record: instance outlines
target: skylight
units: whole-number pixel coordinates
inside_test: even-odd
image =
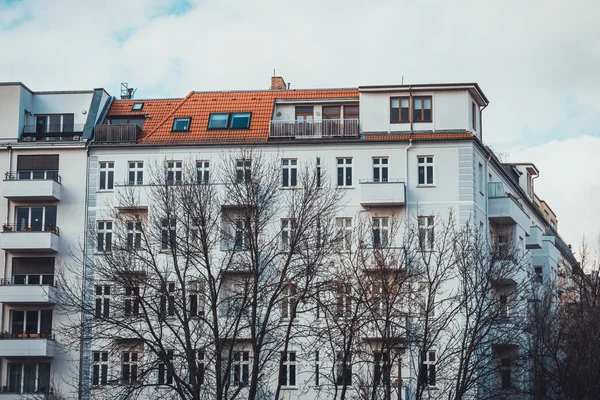
[[[174,121],[172,129],[174,131],[189,131],[191,122],[191,117],[187,117],[183,118],[175,118]]]
[[[138,102],[134,103],[131,110],[134,111],[138,111],[142,110],[144,103],[142,102]]]
[[[208,129],[249,129],[250,123],[251,113],[214,113],[210,114],[209,120]]]

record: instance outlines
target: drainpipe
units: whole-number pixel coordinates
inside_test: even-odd
[[[486,187],[484,188],[485,192],[485,197],[484,195],[485,201],[486,224],[487,229],[486,230],[486,236],[488,243],[491,243],[491,238],[489,226],[489,185],[486,183]],[[491,152],[490,154],[485,162],[485,175],[483,178],[485,183],[486,181],[487,182],[489,175],[488,168],[488,164],[491,159]]]
[[[85,377],[84,376],[84,368],[86,364],[85,359],[85,338],[87,334],[86,329],[86,317],[84,311],[85,304],[88,300],[86,295],[87,291],[87,230],[88,218],[89,196],[89,180],[90,150],[89,145],[86,148],[85,196],[84,220],[83,233],[84,231],[83,246],[83,269],[82,292],[81,319],[80,355],[79,366],[79,372],[78,399],[89,398],[89,394],[84,394],[84,390],[83,385]],[[88,389],[86,386],[86,392]]]
[[[480,124],[479,128],[480,134],[480,139],[483,143],[483,128],[482,117],[484,109],[489,105],[489,103],[484,106],[484,107],[480,109]]]
[[[410,134],[414,133],[413,132],[413,119],[410,114],[410,112],[412,105],[412,94],[411,85],[409,85],[409,111],[410,129]],[[400,113],[401,111],[401,104],[400,106]]]
[[[408,181],[408,164],[409,166],[408,157],[408,152],[409,150],[412,146],[412,139],[409,139],[409,143],[407,147],[405,149],[405,181],[405,205],[406,215],[408,219],[408,195],[407,197],[408,191],[407,187]]]

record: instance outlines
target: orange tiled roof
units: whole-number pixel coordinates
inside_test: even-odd
[[[425,139],[433,139],[437,140],[444,139],[454,139],[471,138],[476,136],[470,132],[456,132],[454,133],[418,133],[408,134],[368,134],[364,135],[364,139],[373,141],[380,140],[404,140],[415,139],[420,140]]]
[[[222,92],[192,92],[183,99],[151,100],[114,100],[107,116],[126,115],[148,115],[138,142],[146,144],[173,144],[196,143],[233,142],[263,142],[268,140],[270,122],[272,118],[275,99],[313,99],[358,98],[358,89],[316,89],[314,90],[289,90]],[[209,114],[221,112],[252,112],[250,129],[208,130]],[[172,132],[173,119],[178,117],[191,117],[191,123],[189,132]],[[132,104],[137,102],[144,102],[143,110],[139,111],[131,111]]]

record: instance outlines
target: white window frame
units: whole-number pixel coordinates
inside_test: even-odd
[[[177,227],[176,228],[177,221],[173,218],[169,219],[165,218],[161,220],[161,250],[164,251],[170,250],[175,243],[176,245]]]
[[[384,183],[389,182],[389,157],[372,157],[372,177],[373,175],[372,182],[380,182]],[[383,177],[384,171],[386,178]],[[378,177],[375,176],[378,175]]]
[[[295,311],[294,309],[298,300],[297,295],[297,285],[289,282],[284,285],[282,292],[282,319],[287,320],[295,318]]]
[[[353,187],[353,173],[352,169],[353,163],[353,157],[336,157],[337,177],[337,187]],[[340,176],[342,180],[340,181]]]
[[[322,176],[321,171],[322,173],[321,164],[321,159],[322,158],[318,157],[316,159],[316,171],[317,187],[322,187]]]
[[[140,301],[139,299],[141,291],[140,286],[136,285],[137,286],[127,286],[123,288],[123,313],[124,317],[136,317],[140,315]]]
[[[183,162],[180,160],[167,160],[166,163],[166,176],[167,184],[173,185],[177,184],[181,184],[183,179],[183,170],[182,166]]]
[[[92,375],[92,386],[103,386],[108,384],[108,375],[109,363],[108,352],[104,351],[93,351],[93,355],[92,362],[93,360]],[[95,376],[99,377],[96,382]]]
[[[426,384],[425,387],[436,387],[437,375],[436,366],[437,358],[437,354],[436,350],[430,349],[420,356],[421,360],[420,366],[425,366],[425,371],[426,375],[424,378]],[[422,381],[418,383],[422,386]],[[433,382],[431,380],[433,374]]]
[[[418,282],[418,299],[419,315],[424,318],[429,308],[430,313],[429,317],[435,317],[435,298],[436,296],[434,292],[430,297],[429,289],[430,291],[430,286],[429,282]],[[430,308],[429,299],[431,296],[433,299],[433,303]]]
[[[232,356],[230,376],[230,382],[232,386],[244,386],[249,384],[250,360],[250,350],[239,350],[233,352]]]
[[[164,361],[159,359],[158,361],[157,376],[157,385],[173,385],[173,373],[169,370],[168,366]],[[175,351],[172,349],[167,349],[165,356],[173,365],[173,363],[175,356]]]
[[[96,253],[110,253],[112,250],[113,223],[113,222],[109,220],[101,220],[97,222],[97,240]]]
[[[297,174],[298,170],[297,168],[298,164],[298,160],[293,158],[283,158],[281,161],[281,188],[293,188],[298,186],[298,178]]]
[[[418,173],[417,180],[417,186],[435,186],[435,159],[433,155],[418,155],[417,158]],[[420,182],[421,173],[423,176],[423,183]]]
[[[234,238],[233,249],[239,251],[246,250],[248,245],[247,241],[247,237],[249,229],[248,222],[245,218],[239,218],[234,220]]]
[[[373,377],[375,386],[384,385],[390,382],[391,384],[392,377],[393,361],[391,358],[390,352],[386,351],[375,351],[373,354]],[[376,376],[379,374],[379,377]]]
[[[335,283],[335,293],[336,311],[335,318],[346,318],[352,314],[352,302],[353,288],[350,283],[339,281]]]
[[[210,161],[208,160],[197,160],[196,163],[196,168],[197,174],[196,178],[198,184],[208,184],[210,180]]]
[[[337,238],[339,251],[348,251],[352,248],[353,225],[353,219],[350,217],[336,217],[336,224]]]
[[[188,310],[191,317],[203,317],[205,314],[205,297],[204,299],[205,287],[204,282],[198,279],[196,280],[188,281],[188,303],[189,301]],[[195,312],[192,312],[192,306],[195,302]]]
[[[138,250],[141,248],[142,236],[142,222],[137,220],[126,220],[127,238],[127,248],[130,250]]]
[[[128,161],[128,185],[143,185],[144,177],[144,161]],[[132,179],[133,176],[133,181]]]
[[[483,194],[484,196],[484,182],[483,169],[483,165],[484,164],[480,163],[478,165],[478,180],[479,190],[482,196]]]
[[[161,283],[160,294],[160,314],[164,317],[170,317],[174,316],[176,312],[175,295],[177,288],[175,281],[165,281]]]
[[[373,217],[372,222],[373,248],[385,248],[389,246],[390,234],[390,217]],[[376,235],[380,236],[379,237],[379,243],[376,242]]]
[[[352,354],[349,354],[347,358],[346,363],[344,363],[344,352],[339,350],[336,354],[335,365],[336,376],[335,385],[338,386],[352,386]],[[349,377],[349,383],[345,379],[346,375],[350,376]]]
[[[280,380],[281,388],[284,389],[297,388],[297,356],[296,351],[289,351],[285,352],[281,352],[282,361],[281,365],[282,371],[280,371],[280,379],[284,376],[285,378],[282,383]]]
[[[296,221],[292,218],[281,218],[281,248],[285,251],[289,250],[290,244],[291,239],[292,241],[292,236],[294,232]]]
[[[99,173],[98,177],[99,179],[99,191],[105,191],[114,190],[114,171],[115,173],[114,165],[114,161],[99,161]]]
[[[95,284],[95,305],[94,318],[98,319],[105,318],[110,316],[111,289],[111,285],[101,284]]]
[[[252,173],[251,169],[252,161],[251,159],[236,159],[236,181],[238,184],[251,182],[252,177]]]
[[[127,385],[131,385],[137,382],[139,378],[139,370],[140,352],[136,351],[122,351],[121,354],[121,383]],[[128,378],[125,380],[126,370],[127,372]]]
[[[422,251],[429,251],[434,249],[435,239],[435,220],[434,216],[418,216],[419,242],[419,246]]]

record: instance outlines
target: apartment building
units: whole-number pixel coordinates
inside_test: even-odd
[[[85,190],[87,157],[86,144],[91,137],[94,125],[110,97],[103,89],[76,91],[34,92],[21,83],[0,83],[0,162],[4,168],[0,192],[6,203],[0,210],[3,226],[0,240],[2,277],[0,288],[1,321],[0,350],[0,398],[40,398],[60,393],[63,399],[78,397],[79,348],[71,346],[78,332],[65,332],[60,329],[68,320],[77,320],[78,315],[65,315],[59,303],[55,274],[61,264],[71,262],[70,252],[84,244],[86,194]]]
[[[457,225],[467,224],[484,233],[490,243],[513,247],[523,254],[527,268],[512,280],[497,281],[497,292],[508,319],[528,298],[511,299],[509,293],[525,282],[532,301],[532,284],[552,286],[566,269],[578,268],[575,259],[556,231],[556,218],[549,219],[535,194],[534,180],[540,174],[534,164],[502,164],[482,140],[482,112],[489,102],[480,87],[475,83],[368,86],[342,89],[288,90],[282,78],[273,78],[270,91],[193,92],[181,99],[114,100],[89,149],[88,224],[100,232],[101,244],[88,242],[87,252],[104,255],[107,238],[116,234],[115,206],[125,193],[135,193],[135,215],[149,222],[163,211],[153,208],[151,191],[158,183],[155,174],[162,167],[168,183],[182,183],[187,168],[197,171],[197,182],[223,186],[223,181],[213,180],[224,167],[228,156],[237,154],[242,149],[250,149],[279,163],[281,191],[296,187],[304,166],[317,166],[321,178],[343,193],[344,205],[334,219],[346,248],[378,247],[392,221],[415,221],[424,234],[433,236],[434,224],[454,210]],[[270,399],[284,370],[280,395],[286,399],[340,396],[337,387],[349,388],[348,399],[358,396],[365,384],[358,377],[364,373],[381,378],[384,369],[387,381],[393,382],[393,398],[412,399],[420,386],[425,386],[433,398],[444,382],[436,377],[437,350],[432,346],[424,357],[411,353],[406,344],[394,358],[374,350],[361,362],[348,363],[349,355],[334,351],[319,353],[298,340],[291,342],[272,378],[266,378],[260,393]],[[84,392],[92,398],[107,395],[114,387],[135,383],[139,370],[149,358],[157,358],[156,369],[142,378],[156,387],[142,390],[151,399],[157,387],[173,385],[173,376],[166,373],[165,358],[145,346],[142,340],[131,339],[119,349],[104,338],[91,341],[84,350]],[[518,344],[491,340],[486,352],[499,367],[490,377],[490,385],[511,390],[529,377],[510,362],[519,352]],[[245,386],[253,357],[251,345],[239,343],[233,352],[228,378],[232,387]],[[127,301],[133,291],[107,282],[88,283],[88,294],[100,305],[108,297],[112,303]],[[219,257],[244,248],[245,222],[226,216],[233,241],[215,250]],[[362,219],[375,226],[373,243],[358,243],[354,232]],[[102,307],[89,321],[90,337],[103,330],[101,313],[111,313]],[[155,296],[172,297],[181,287],[165,278]],[[277,211],[274,220],[282,225],[274,228],[283,238],[290,223],[283,208]],[[144,229],[144,224],[131,221],[126,229],[132,238]],[[241,177],[249,173],[251,160],[239,159],[237,167]],[[175,231],[174,221],[163,219],[163,236]],[[202,372],[214,368],[202,352]],[[377,342],[378,338],[362,332],[364,343]],[[177,358],[177,348],[168,349],[168,360]],[[315,310],[305,313],[306,318],[319,318]],[[92,262],[87,265],[88,276],[95,275]],[[402,246],[400,237],[387,246]],[[121,207],[123,213],[132,212],[132,207]],[[170,246],[163,239],[162,251]],[[223,215],[231,211],[224,206]]]

